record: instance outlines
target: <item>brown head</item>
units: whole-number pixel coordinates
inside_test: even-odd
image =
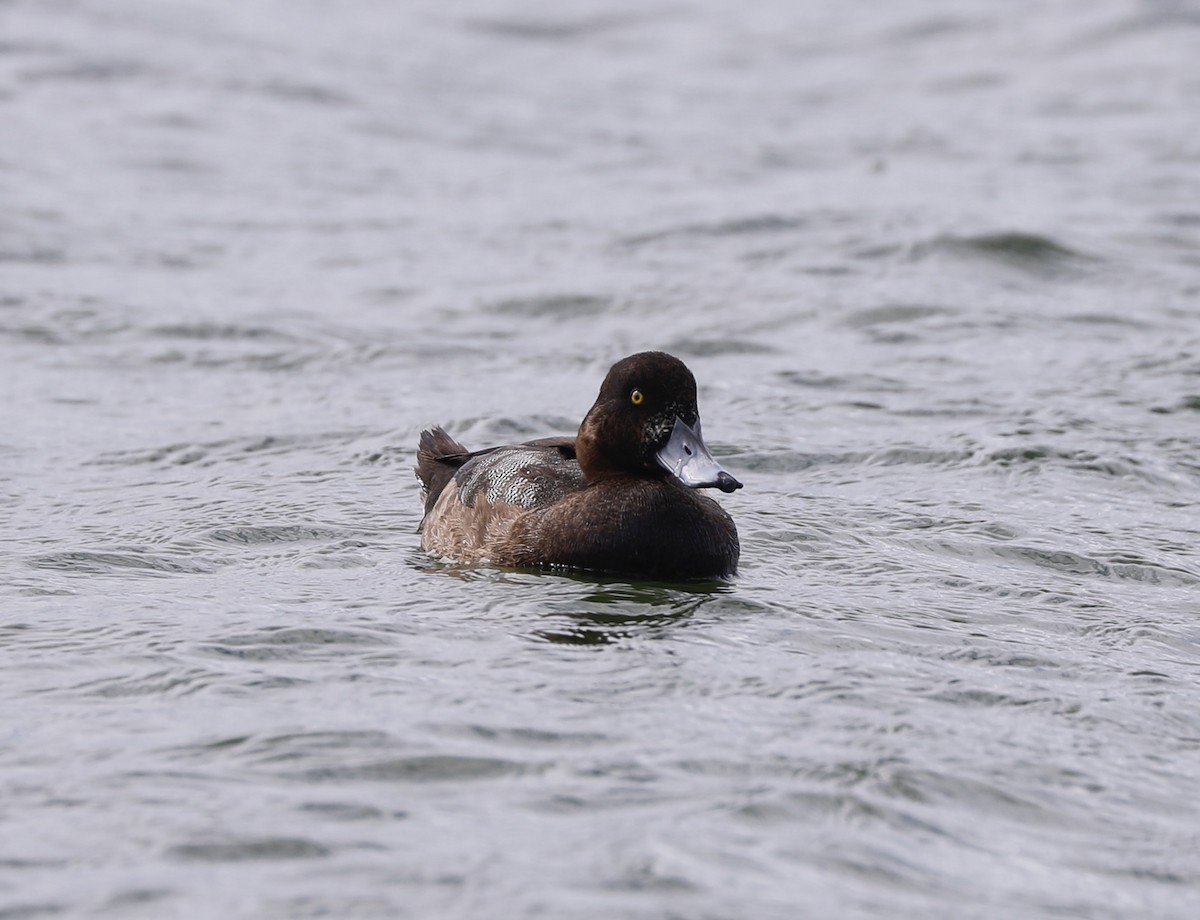
[[[742,486],[712,458],[700,434],[696,381],[681,360],[662,352],[643,352],[625,358],[613,365],[602,384],[598,398],[581,423],[576,443],[577,457],[588,482],[623,474],[656,479],[672,475],[691,488],[714,486],[728,492]]]

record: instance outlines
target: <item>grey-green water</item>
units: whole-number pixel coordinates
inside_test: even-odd
[[[1200,6],[1185,2],[575,2],[4,0],[0,19],[0,916],[660,918],[1196,917],[1200,912],[1200,460]],[[419,429],[440,422],[471,446],[574,430],[613,359],[651,346],[678,353],[697,373],[706,438],[746,489],[722,499],[743,534],[739,577],[708,588],[457,568],[419,553],[413,455]]]

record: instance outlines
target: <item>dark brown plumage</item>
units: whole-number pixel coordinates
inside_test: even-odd
[[[700,436],[694,377],[681,361],[662,352],[646,352],[622,360],[612,367],[576,438],[558,437],[470,452],[439,427],[422,432],[416,472],[423,485],[425,516],[421,524],[422,548],[463,562],[525,567],[558,566],[660,578],[697,578],[727,576],[736,572],[740,549],[734,522],[719,504],[695,490],[708,485],[731,491],[741,486],[711,458]]]

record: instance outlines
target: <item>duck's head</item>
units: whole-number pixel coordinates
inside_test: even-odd
[[[702,438],[697,403],[697,385],[691,372],[679,359],[662,352],[643,352],[619,360],[608,372],[597,399],[582,422],[576,444],[578,459],[588,482],[617,475],[672,476],[689,488],[715,487],[729,493],[743,486],[712,457]]]

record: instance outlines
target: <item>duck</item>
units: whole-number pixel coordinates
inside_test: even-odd
[[[575,437],[558,436],[470,451],[439,426],[424,430],[420,436],[415,472],[421,484],[424,515],[419,527],[422,551],[459,563],[530,569],[568,569],[664,580],[722,579],[736,574],[741,551],[736,526],[722,505],[699,490],[713,488],[729,494],[743,486],[712,455],[702,436],[694,376],[681,359],[661,351],[646,351],[618,360],[609,370]]]

